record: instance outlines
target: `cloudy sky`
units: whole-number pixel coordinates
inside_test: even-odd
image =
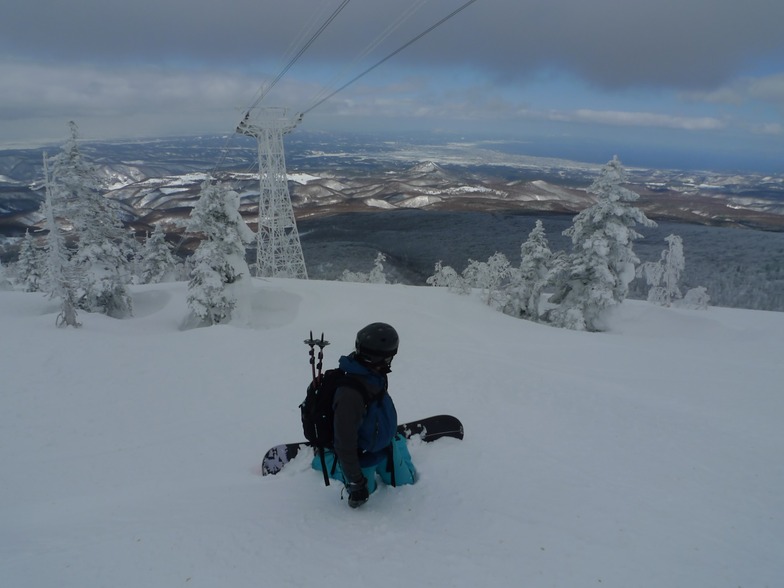
[[[301,127],[308,130],[422,130],[515,139],[539,154],[571,156],[603,161],[617,152],[625,162],[659,165],[693,164],[784,170],[784,1],[772,0],[476,0],[463,11],[332,98],[309,110],[326,96],[464,4],[465,0],[310,0],[26,0],[0,18],[0,145],[63,141],[69,120],[76,120],[85,139],[142,137],[231,132],[250,105],[286,106],[295,111],[308,111]],[[261,94],[342,4],[342,11],[258,103]]]

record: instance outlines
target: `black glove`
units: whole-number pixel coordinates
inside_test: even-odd
[[[348,492],[348,503],[351,508],[357,508],[369,500],[369,492],[367,486],[367,482],[366,478],[362,477],[361,481],[352,482],[347,485],[346,488]]]

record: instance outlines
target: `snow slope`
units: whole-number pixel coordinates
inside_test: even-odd
[[[703,312],[667,309],[628,300],[616,313],[609,333],[591,334],[559,330],[507,317],[484,306],[479,299],[432,288],[274,279],[255,282],[250,312],[233,325],[181,331],[186,312],[184,283],[133,287],[136,317],[123,321],[81,313],[81,330],[54,328],[57,305],[36,294],[0,291],[0,323],[3,382],[0,392],[0,572],[4,587],[254,587],[365,586],[697,588],[781,586],[784,579],[784,462],[782,341],[784,313],[715,308]],[[390,380],[401,420],[449,411],[464,420],[466,438],[410,447],[421,478],[415,486],[380,489],[362,509],[349,510],[337,483],[325,489],[320,474],[299,458],[276,477],[258,476],[259,459],[270,445],[301,438],[297,406],[310,377],[305,336],[323,331],[333,343],[325,350],[327,367],[351,347],[356,330],[375,320],[391,322],[401,334],[401,348]]]

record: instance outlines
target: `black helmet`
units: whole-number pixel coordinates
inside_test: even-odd
[[[399,341],[398,335],[395,329],[391,326],[385,323],[378,322],[370,324],[359,331],[356,338],[355,349],[358,358],[372,364],[378,363],[387,362],[397,353]]]

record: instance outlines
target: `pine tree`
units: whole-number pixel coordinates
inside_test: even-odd
[[[232,316],[242,289],[250,286],[250,274],[245,258],[245,244],[252,242],[255,236],[245,223],[239,212],[239,194],[225,188],[220,184],[212,184],[208,179],[202,186],[200,197],[192,211],[187,230],[193,233],[200,233],[205,236],[193,256],[193,267],[189,284],[188,304],[194,314],[205,324],[210,325],[227,322]]]
[[[70,122],[71,135],[59,154],[53,158],[52,181],[56,214],[64,216],[71,222],[77,241],[77,249],[72,261],[80,268],[81,281],[79,287],[83,292],[79,302],[82,308],[91,312],[99,312],[119,318],[132,314],[132,305],[127,286],[131,279],[129,261],[131,248],[127,243],[127,236],[122,227],[117,203],[101,194],[101,183],[97,169],[82,156],[78,143],[78,129],[75,123]]]
[[[388,282],[383,264],[386,260],[386,257],[383,253],[379,252],[376,257],[374,262],[374,266],[368,275],[368,282],[376,284],[387,284]]]
[[[386,275],[384,271],[383,263],[386,259],[386,256],[380,252],[376,256],[373,269],[369,273],[357,272],[353,272],[345,269],[340,278],[341,281],[359,283],[367,283],[384,284],[388,283]]]
[[[471,287],[478,288],[484,291],[486,304],[491,305],[495,302],[502,308],[506,302],[505,285],[514,272],[508,259],[503,253],[496,252],[485,262],[480,262],[473,260],[469,260],[469,264],[462,273],[463,280]]]
[[[685,268],[685,259],[683,251],[682,238],[673,234],[665,238],[669,247],[663,251],[659,262],[646,262],[637,269],[637,277],[645,277],[647,284],[651,287],[648,293],[647,301],[664,306],[669,306],[676,300],[680,299],[682,295],[679,286],[680,277]]]
[[[710,296],[709,296],[706,288],[702,286],[698,286],[687,291],[682,300],[676,301],[678,307],[699,310],[704,310],[708,308],[710,301]]]
[[[141,279],[142,283],[159,283],[171,278],[176,274],[178,264],[177,260],[172,253],[172,248],[165,238],[165,232],[160,224],[155,226],[152,234],[148,236],[141,254],[140,266]]]
[[[42,208],[44,215],[47,234],[45,276],[44,285],[51,298],[59,298],[61,302],[61,311],[56,320],[56,326],[61,327],[68,326],[77,327],[81,326],[77,318],[77,301],[76,288],[78,269],[74,267],[70,260],[65,242],[57,220],[46,155],[44,153],[44,163],[46,195]]]
[[[616,155],[603,169],[598,179],[587,190],[599,197],[595,204],[579,213],[574,219],[573,225],[563,233],[571,238],[574,250],[566,266],[558,278],[555,291],[549,301],[559,306],[547,312],[547,320],[555,325],[580,330],[596,331],[603,330],[606,311],[623,301],[628,293],[628,286],[635,275],[635,268],[639,261],[632,249],[633,241],[641,237],[633,228],[637,223],[647,226],[655,226],[654,222],[647,218],[643,212],[630,204],[639,198],[636,193],[622,186],[625,181],[625,170]]]
[[[463,294],[468,294],[470,291],[470,287],[456,270],[450,266],[443,266],[442,261],[438,261],[435,266],[434,270],[434,274],[426,279],[426,283],[435,287],[446,287],[452,292]]]
[[[58,154],[48,159],[51,165],[51,186],[55,216],[70,220],[77,235],[90,229],[90,224],[100,220],[95,215],[96,206],[90,206],[96,194],[100,194],[102,187],[97,170],[82,154],[79,145],[79,134],[77,125],[72,120],[69,124],[70,135]]]
[[[507,291],[509,297],[504,312],[513,316],[538,320],[539,316],[539,303],[542,292],[549,282],[551,266],[554,256],[550,249],[542,222],[538,219],[534,228],[530,233],[527,240],[521,246],[521,265]]]
[[[19,282],[24,288],[25,292],[36,292],[41,290],[41,284],[44,273],[44,260],[42,254],[29,231],[27,230],[20,246],[18,260],[16,264],[16,271]]]
[[[496,252],[484,262],[469,259],[467,266],[460,275],[452,266],[443,266],[441,260],[436,264],[434,274],[426,279],[427,284],[438,287],[448,287],[450,291],[462,294],[469,294],[473,288],[482,290],[482,294],[487,304],[503,309],[507,301],[507,294],[506,290],[510,282],[515,280],[517,269],[512,267],[504,253]]]
[[[7,277],[5,268],[0,260],[0,290],[13,290],[13,285],[8,277]]]

